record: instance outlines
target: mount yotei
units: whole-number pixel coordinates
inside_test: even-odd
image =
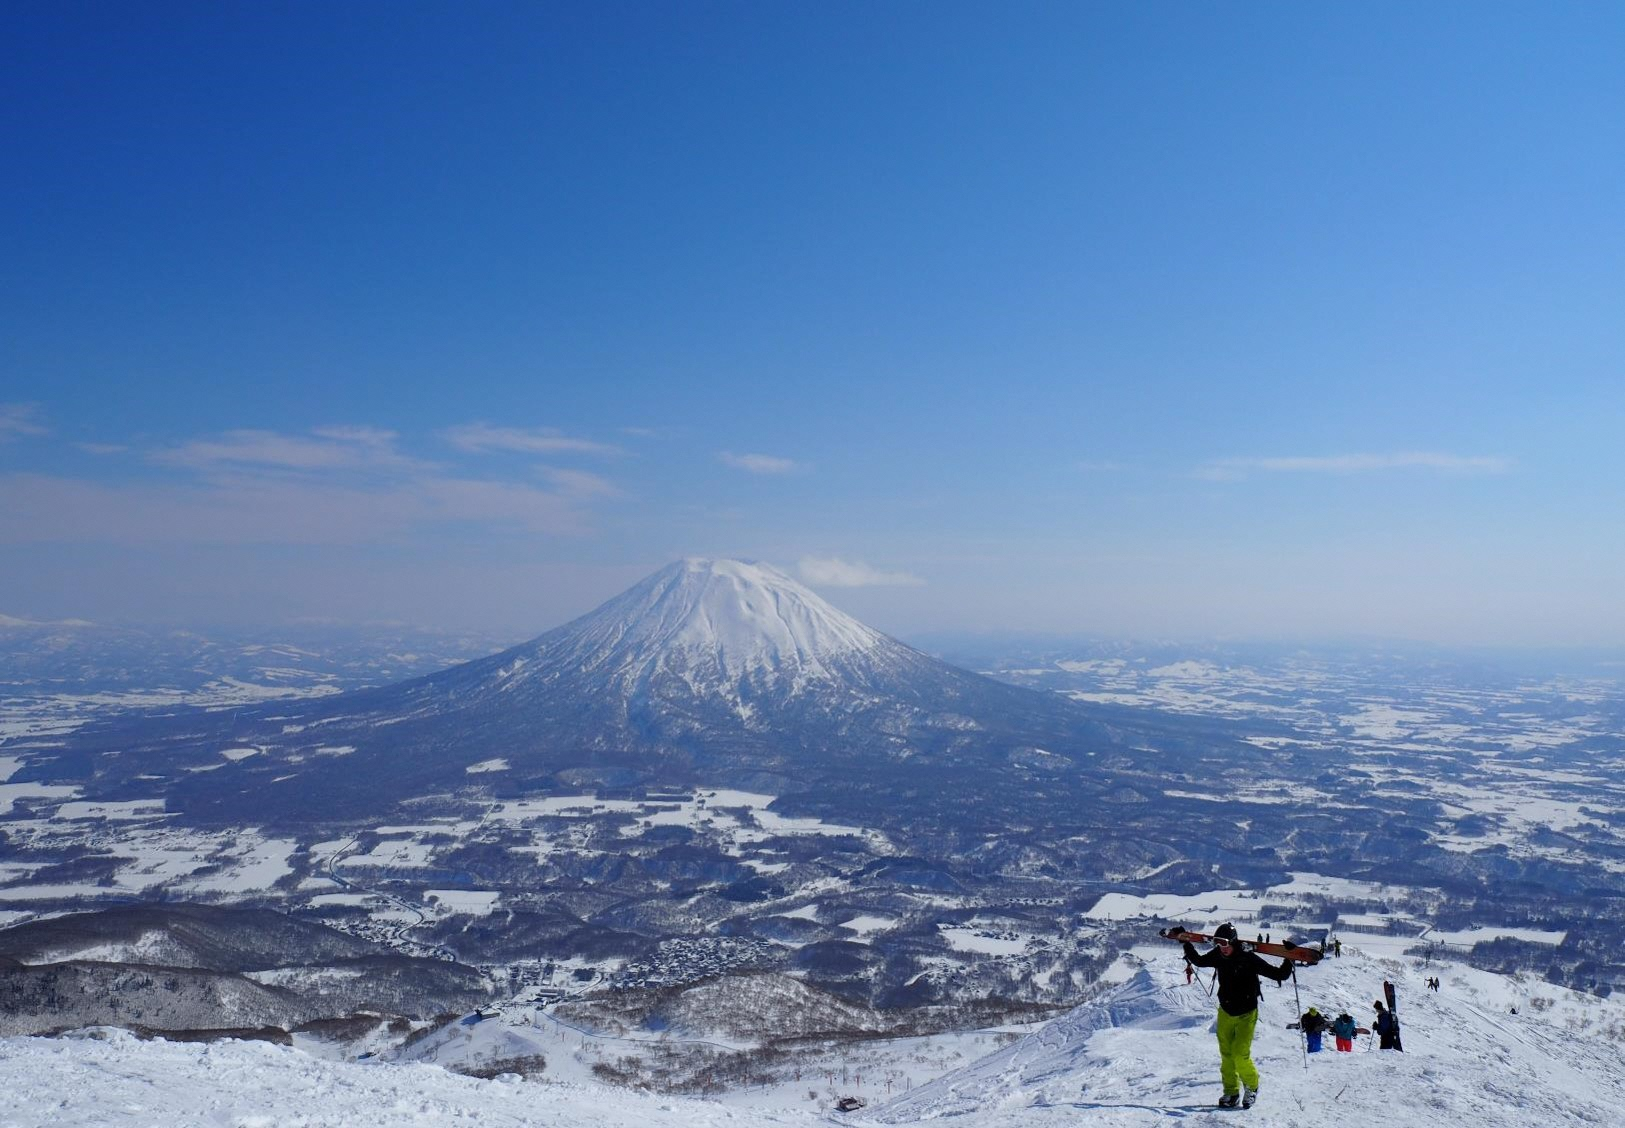
[[[774,567],[737,561],[689,559],[670,565],[580,619],[496,655],[395,685],[290,705],[195,713],[80,733],[74,755],[96,793],[160,799],[193,821],[239,822],[245,814],[279,823],[351,818],[424,796],[480,791],[498,796],[604,788],[723,786],[766,792],[807,811],[869,808],[880,798],[897,821],[952,812],[957,824],[1006,825],[1012,808],[1031,818],[1076,811],[1077,803],[1168,769],[1164,755],[1142,739],[1130,755],[1123,734],[1095,721],[1086,708],[1054,695],[1011,686],[940,662],[848,617]]]
[[[694,560],[672,565],[582,618],[514,648],[424,677],[361,691],[245,704],[251,684],[228,701],[104,715],[71,694],[0,714],[0,923],[70,918],[81,941],[52,949],[56,961],[103,959],[108,925],[62,914],[149,902],[225,902],[292,913],[413,960],[427,957],[480,967],[501,999],[578,998],[608,1024],[664,1013],[671,992],[720,977],[790,976],[775,992],[825,991],[855,1031],[895,1030],[897,1011],[940,1030],[1075,1002],[1137,931],[1126,919],[1229,899],[1264,932],[1274,920],[1457,937],[1487,964],[1602,992],[1625,981],[1612,938],[1620,893],[1618,738],[1625,701],[1617,686],[1563,679],[1507,687],[1418,666],[1323,664],[1289,655],[1274,667],[1211,652],[1195,660],[1078,650],[976,661],[1003,681],[945,664],[854,621],[781,573],[761,565]],[[368,979],[359,1010],[406,1013]]]

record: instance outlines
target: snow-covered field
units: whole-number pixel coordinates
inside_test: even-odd
[[[1219,1089],[1210,997],[1202,980],[1186,984],[1176,947],[1158,943],[1135,949],[1113,969],[1116,985],[1059,1019],[1005,1045],[985,1038],[986,1054],[956,1068],[910,1067],[931,1039],[912,1039],[892,1052],[889,1095],[876,1082],[884,1067],[872,1062],[869,1082],[810,1071],[804,1082],[706,1100],[645,1094],[598,1084],[590,1067],[604,1043],[526,1016],[457,1027],[416,1049],[439,1062],[335,1061],[297,1049],[237,1041],[208,1045],[139,1041],[124,1032],[0,1041],[0,1128],[142,1125],[261,1128],[373,1125],[429,1128],[457,1124],[657,1128],[938,1122],[972,1128],[1042,1128],[1083,1123],[1138,1128],[1168,1124],[1232,1124],[1238,1115],[1257,1128],[1429,1124],[1437,1128],[1488,1128],[1611,1123],[1625,1095],[1625,1006],[1527,979],[1375,955],[1355,945],[1297,976],[1302,1003],[1368,1020],[1385,978],[1397,983],[1406,1053],[1378,1052],[1361,1036],[1353,1053],[1304,1054],[1296,1033],[1286,1028],[1300,1003],[1291,983],[1266,989],[1254,1052],[1263,1080],[1259,1105],[1243,1115],[1213,1109]],[[539,1078],[471,1079],[438,1067],[490,1053],[544,1055],[549,1062]],[[848,1115],[830,1111],[834,1094],[864,1096],[869,1107]],[[1442,991],[1428,992],[1423,979],[1440,974]]]
[[[1223,795],[1170,789],[1166,794],[1189,801],[1233,801],[1327,809],[1347,806],[1350,796],[1428,797],[1438,804],[1431,844],[1464,855],[1503,847],[1511,856],[1602,867],[1612,873],[1625,872],[1615,828],[1625,812],[1620,728],[1625,689],[1616,677],[1545,676],[1477,681],[1417,664],[1408,678],[1394,661],[1352,662],[1278,656],[1266,666],[1187,660],[1154,665],[1143,659],[1062,660],[996,672],[1018,684],[1054,689],[1080,701],[1212,719],[1233,726],[1240,738],[1260,748],[1335,751],[1342,762],[1312,786],[1298,781],[1239,787]]]

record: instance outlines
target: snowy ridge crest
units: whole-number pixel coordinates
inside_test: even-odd
[[[739,1090],[708,1101],[602,1085],[584,1045],[551,1018],[533,1026],[528,1017],[452,1024],[387,1062],[327,1060],[299,1049],[258,1042],[143,1042],[125,1031],[102,1029],[63,1038],[0,1038],[0,1088],[8,1097],[5,1123],[61,1126],[251,1124],[343,1125],[385,1123],[402,1128],[436,1128],[449,1123],[626,1128],[809,1128],[837,1122],[805,1104],[809,1083],[799,1077],[775,1096]],[[1519,1128],[1614,1124],[1625,1097],[1621,1003],[1553,988],[1534,977],[1504,977],[1457,964],[1368,957],[1348,946],[1341,957],[1302,971],[1298,986],[1266,987],[1253,1050],[1263,1080],[1260,1103],[1242,1117],[1250,1128],[1429,1124],[1433,1128]],[[1178,951],[1159,943],[1125,955],[1115,969],[1126,981],[1032,1034],[882,1105],[839,1117],[850,1125],[946,1122],[972,1128],[1076,1128],[1080,1123],[1130,1128],[1241,1123],[1213,1106],[1220,1089],[1209,984],[1183,978]],[[1366,1017],[1385,978],[1397,981],[1406,1052],[1378,1051],[1361,1035],[1354,1052],[1308,1054],[1291,1022],[1302,1005]],[[545,1088],[508,1073],[489,1083],[445,1070],[521,1063],[544,1072]],[[907,1038],[891,1060],[927,1060]],[[1430,974],[1444,978],[1438,993],[1422,986]]]
[[[1204,1026],[1212,1020],[1210,1010],[1192,1008],[1192,995],[1173,987],[1159,986],[1143,968],[1134,977],[1105,996],[1079,1006],[1040,1029],[964,1068],[939,1078],[875,1110],[869,1118],[875,1122],[893,1124],[974,1114],[1017,1097],[1024,1101],[1052,1081],[1075,1076],[1091,1036],[1102,1030],[1124,1026],[1153,1031],[1169,1031]]]

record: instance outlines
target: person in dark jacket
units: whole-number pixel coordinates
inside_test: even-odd
[[[1310,1007],[1300,1018],[1297,1026],[1305,1036],[1307,1053],[1321,1053],[1323,1046],[1323,1035],[1330,1025],[1316,1007]]]
[[[1291,960],[1283,960],[1278,968],[1239,943],[1234,926],[1226,922],[1214,934],[1215,947],[1201,954],[1188,941],[1184,945],[1184,956],[1194,965],[1214,968],[1217,981],[1218,1008],[1216,1025],[1223,1095],[1217,1104],[1222,1108],[1251,1107],[1260,1085],[1257,1069],[1251,1057],[1251,1048],[1257,1021],[1257,1008],[1261,993],[1260,975],[1282,983],[1293,974]]]
[[[1377,1013],[1372,1029],[1380,1038],[1379,1048],[1385,1050],[1398,1049],[1398,1024],[1394,1014],[1387,1010],[1381,1001],[1375,1001],[1374,1006]]]
[[[1354,1019],[1346,1011],[1338,1015],[1331,1026],[1337,1050],[1343,1052],[1351,1052],[1353,1048],[1353,1041],[1358,1029]]]

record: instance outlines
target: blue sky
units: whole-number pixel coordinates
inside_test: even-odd
[[[573,616],[678,555],[736,555],[783,564],[849,611],[898,634],[957,629],[1270,638],[1374,634],[1454,643],[1618,643],[1625,639],[1625,208],[1625,7],[1597,4],[924,4],[21,4],[8,7],[0,68],[0,614],[206,625],[319,617],[536,631]]]

